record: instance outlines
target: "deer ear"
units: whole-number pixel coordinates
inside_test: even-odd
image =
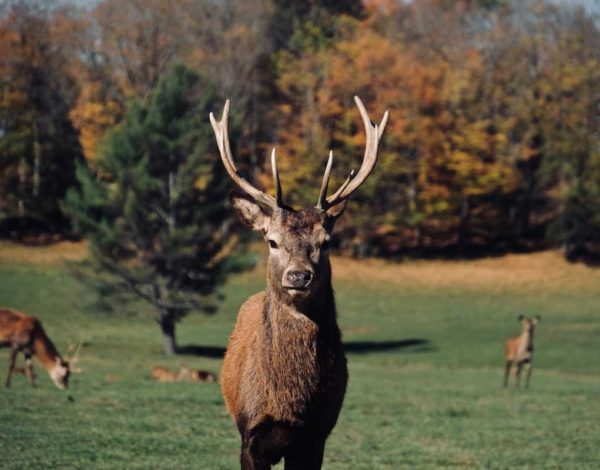
[[[236,191],[230,191],[229,195],[229,199],[237,214],[240,220],[254,230],[259,231],[265,234],[268,230],[269,225],[271,218],[264,208],[259,205],[253,198],[243,193]]]
[[[518,318],[518,321],[523,321],[525,318],[525,316],[521,314],[522,315],[520,315],[516,318]]]
[[[332,227],[335,223],[341,216],[344,212],[348,204],[349,198],[345,198],[344,200],[326,210],[331,221]]]
[[[535,315],[537,316],[534,316],[535,321],[537,322],[541,321],[541,316],[539,315]]]

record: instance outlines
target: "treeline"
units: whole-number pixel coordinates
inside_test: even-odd
[[[64,200],[67,189],[77,184],[75,167],[83,165],[98,173],[95,161],[110,129],[120,126],[132,102],[147,102],[161,79],[180,63],[197,72],[214,92],[213,110],[218,114],[225,98],[232,99],[232,143],[241,172],[271,190],[267,155],[271,145],[277,146],[286,200],[297,205],[314,204],[329,148],[334,151],[334,187],[361,161],[365,136],[351,96],[360,95],[373,117],[392,112],[376,171],[358,194],[340,228],[339,248],[354,256],[415,254],[467,254],[531,249],[560,244],[572,258],[600,251],[600,32],[598,18],[581,7],[542,0],[435,0],[305,1],[263,0],[103,0],[90,10],[66,2],[5,1],[0,12],[0,224],[1,234],[68,233],[73,228]],[[212,141],[206,152],[219,158]]]

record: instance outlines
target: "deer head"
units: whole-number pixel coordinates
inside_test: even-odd
[[[243,192],[231,191],[229,198],[240,219],[251,228],[261,233],[269,246],[268,271],[268,283],[272,292],[285,302],[290,303],[303,302],[316,296],[331,285],[331,275],[328,254],[328,248],[335,223],[344,211],[350,197],[367,178],[376,165],[378,145],[386,126],[389,114],[385,113],[380,125],[372,124],[362,101],[356,96],[355,101],[361,115],[367,135],[366,147],[362,164],[358,172],[352,172],[336,192],[327,197],[328,186],[334,156],[330,151],[317,203],[314,207],[296,210],[284,203],[277,167],[275,148],[271,154],[271,163],[276,193],[275,198],[254,187],[238,173],[233,161],[228,134],[229,99],[225,104],[221,120],[217,122],[211,112],[210,119],[216,138],[221,158],[228,174]]]
[[[54,366],[49,372],[50,377],[53,382],[57,388],[63,390],[67,388],[70,375],[70,371],[68,362],[56,357]]]
[[[77,374],[83,372],[83,370],[77,366],[80,358],[80,352],[83,341],[80,342],[76,347],[74,344],[69,344],[68,350],[64,360],[57,356],[55,360],[55,364],[49,374],[56,387],[62,390],[66,389],[68,387],[69,379],[71,374]]]
[[[523,315],[519,315],[517,319],[521,322],[523,331],[526,331],[532,334],[534,333],[536,325],[541,320],[541,316],[537,315],[531,318],[529,318]]]

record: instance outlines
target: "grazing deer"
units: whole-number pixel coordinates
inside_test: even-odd
[[[519,315],[517,319],[521,322],[522,328],[521,335],[507,340],[505,347],[505,366],[504,387],[508,385],[511,368],[515,365],[515,387],[519,387],[522,368],[525,366],[527,370],[526,383],[528,389],[532,372],[532,364],[534,347],[533,342],[534,334],[536,325],[541,319],[539,315],[532,318],[528,318],[523,315]]]
[[[217,381],[216,375],[208,371],[194,369],[190,369],[186,367],[182,367],[177,373],[161,366],[155,366],[152,370],[152,377],[155,381],[163,383],[168,383],[186,381],[194,383],[201,382],[213,383]]]
[[[229,100],[225,105],[221,122],[210,116],[222,161],[228,174],[244,192],[232,191],[229,198],[240,219],[246,224],[263,235],[269,247],[266,290],[249,298],[240,309],[235,327],[228,344],[221,375],[222,390],[229,413],[236,423],[242,440],[240,461],[242,469],[268,469],[284,457],[286,470],[297,469],[309,470],[321,468],[326,439],[335,425],[343,402],[347,383],[347,367],[337,321],[328,251],[329,243],[335,223],[342,214],[351,195],[367,178],[376,164],[378,145],[388,119],[387,111],[380,125],[372,124],[360,99],[355,97],[367,134],[366,148],[362,164],[357,174],[352,173],[332,196],[326,197],[332,164],[332,151],[329,156],[316,206],[297,211],[284,204],[274,150],[270,155],[276,194],[275,198],[257,189],[239,175],[232,158],[228,134]]]
[[[47,371],[55,386],[61,389],[67,388],[70,374],[75,371],[67,359],[63,360],[57,351],[53,343],[46,334],[40,321],[36,318],[11,309],[0,308],[0,347],[11,347],[9,358],[9,369],[7,378],[5,383],[6,387],[10,386],[12,375],[16,373],[23,373],[29,377],[31,385],[35,387],[35,376],[32,364],[32,356],[35,356]],[[25,370],[15,367],[18,352],[23,352],[25,359]],[[77,356],[78,349],[73,358]]]

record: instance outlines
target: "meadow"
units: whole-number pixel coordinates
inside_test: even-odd
[[[475,468],[600,468],[600,270],[564,262],[559,252],[545,252],[468,261],[412,261],[396,264],[375,260],[359,261],[333,258],[334,282],[350,372],[349,388],[338,424],[327,443],[324,469]],[[182,365],[219,371],[222,353],[241,301],[264,286],[264,267],[232,278],[224,288],[225,299],[214,317],[191,315],[179,324],[178,341],[188,353],[168,359],[163,355],[158,327],[144,313],[148,307],[140,306],[123,315],[105,313],[94,304],[94,295],[67,273],[61,260],[81,256],[85,249],[80,244],[31,249],[0,243],[0,303],[38,316],[61,352],[66,352],[68,342],[85,341],[80,365],[86,370],[73,378],[68,392],[56,390],[38,364],[38,388],[32,389],[23,377],[16,376],[10,389],[0,389],[0,468],[227,469],[237,468],[239,437],[225,410],[218,384],[155,384],[150,378],[150,368],[157,364],[176,368]],[[502,387],[504,339],[519,332],[518,314],[543,316],[537,332],[532,387],[527,390]],[[8,350],[0,350],[0,379],[5,378]]]

